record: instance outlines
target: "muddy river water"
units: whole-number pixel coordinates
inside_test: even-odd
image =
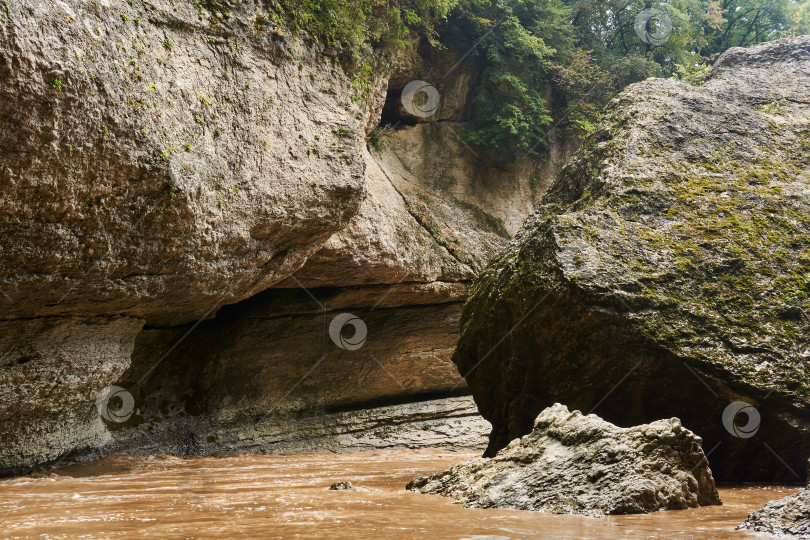
[[[796,492],[798,487],[732,487],[719,489],[725,505],[682,511],[659,512],[649,515],[590,518],[505,510],[466,509],[440,496],[411,493],[403,488],[412,477],[441,470],[479,454],[441,450],[395,450],[338,454],[316,453],[245,455],[199,458],[113,456],[92,462],[62,467],[47,475],[0,480],[0,538],[50,537],[67,538],[153,537],[158,538],[341,538],[386,540],[394,538],[507,539],[544,538],[756,538],[761,536],[734,529],[752,511],[766,502]],[[327,489],[333,482],[350,480],[358,491],[334,491]]]

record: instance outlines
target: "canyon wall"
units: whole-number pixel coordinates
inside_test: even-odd
[[[290,275],[356,214],[366,194],[363,157],[358,148],[366,132],[361,128],[368,113],[354,103],[352,82],[328,55],[293,39],[252,31],[247,13],[225,25],[208,11],[164,1],[139,4],[29,1],[6,5],[0,32],[0,147],[3,210],[0,225],[4,239],[0,267],[4,340],[0,386],[6,396],[0,414],[3,442],[0,470],[13,470],[62,455],[85,443],[94,447],[105,432],[93,397],[124,374],[141,325],[179,325],[212,316],[219,306],[247,298]],[[42,381],[35,385],[18,385],[27,379]]]
[[[24,0],[6,5],[0,31],[0,180],[3,210],[0,227],[5,237],[0,254],[0,397],[0,473],[22,472],[40,464],[113,452],[209,453],[220,450],[329,449],[454,444],[477,446],[490,426],[479,417],[450,358],[458,335],[458,319],[467,284],[509,239],[576,144],[576,137],[552,132],[551,159],[523,158],[512,164],[468,147],[458,138],[471,114],[478,60],[461,48],[433,52],[417,42],[401,54],[393,73],[381,68],[371,75],[365,95],[358,95],[356,75],[333,49],[267,24],[259,7],[242,3],[230,10],[157,0],[131,3]],[[417,77],[433,82],[443,99],[432,117],[415,117],[401,106],[401,88]],[[357,315],[367,335],[361,348],[346,348],[352,329],[330,333],[330,323],[343,312]],[[364,137],[382,121],[382,144],[368,149]]]
[[[503,162],[465,145],[460,138],[472,113],[469,106],[478,70],[475,59],[463,62],[436,88],[442,98],[435,114],[425,118],[409,115],[399,98],[405,81],[437,78],[433,73],[456,63],[464,52],[461,46],[425,60],[404,62],[390,74],[386,105],[381,109],[380,142],[363,150],[367,196],[347,226],[332,236],[295,274],[250,299],[221,309],[215,318],[198,326],[147,327],[137,339],[131,369],[120,381],[123,387],[137,390],[136,402],[142,403],[143,420],[117,433],[112,447],[154,452],[167,448],[204,453],[226,450],[356,449],[427,446],[481,447],[491,427],[478,413],[451,358],[458,336],[460,311],[469,282],[506,243],[576,144],[576,136],[555,134],[552,159],[525,158],[515,163]],[[331,327],[346,313],[362,326],[357,348],[344,348]],[[162,351],[172,350],[153,372],[145,373]],[[351,342],[356,327],[344,325],[343,338]],[[190,330],[189,337],[173,347]]]

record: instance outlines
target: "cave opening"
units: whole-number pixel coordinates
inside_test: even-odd
[[[418,123],[418,119],[406,111],[402,105],[402,93],[403,87],[398,86],[388,88],[386,95],[385,103],[382,109],[380,121],[378,128],[384,128],[388,127],[393,128],[401,126],[414,126]],[[424,99],[422,95],[417,95],[414,100]]]

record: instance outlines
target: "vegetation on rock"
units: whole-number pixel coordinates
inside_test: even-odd
[[[253,23],[258,31],[272,25],[279,34],[283,28],[298,34],[305,32],[319,42],[346,54],[360,94],[368,96],[368,80],[379,67],[377,60],[390,61],[390,53],[420,36],[438,48],[449,45],[442,39],[451,24],[462,27],[475,45],[469,51],[483,60],[482,83],[476,93],[477,111],[464,136],[467,143],[493,148],[514,159],[519,155],[542,153],[547,147],[547,131],[551,125],[571,126],[586,133],[596,127],[603,105],[629,84],[651,76],[684,78],[705,72],[709,63],[730,47],[746,46],[810,31],[810,10],[806,4],[792,0],[678,0],[674,1],[618,0],[281,0],[265,3],[266,14],[257,16]],[[646,43],[635,32],[636,19],[644,9],[653,9],[662,14],[648,24],[671,26],[671,33],[663,43]],[[216,15],[215,20],[227,19],[240,0],[202,0],[202,4]]]
[[[595,409],[607,419],[625,426],[674,415],[705,439],[708,447],[719,444],[712,469],[719,480],[796,480],[804,471],[810,432],[806,419],[810,405],[810,344],[807,339],[810,322],[810,222],[807,199],[810,134],[806,96],[810,85],[810,36],[726,52],[701,87],[670,80],[651,79],[632,86],[612,102],[608,115],[548,190],[537,213],[528,219],[513,243],[479,276],[462,317],[462,335],[455,358],[484,415],[494,424],[490,455],[527,431],[538,411],[556,400],[587,411]],[[763,417],[758,447],[730,433],[720,420],[725,407],[736,400],[751,403]]]

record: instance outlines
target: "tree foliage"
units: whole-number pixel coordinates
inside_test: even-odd
[[[808,7],[806,2],[795,2],[791,0],[724,0],[715,2],[722,14],[723,22],[708,31],[709,41],[700,53],[706,56],[713,57],[733,46],[748,46],[780,38],[798,35],[808,31],[807,23]]]
[[[611,85],[608,74],[595,62],[591,51],[579,46],[576,30],[572,23],[572,7],[559,0],[497,0],[494,4],[484,0],[462,0],[457,9],[458,16],[474,35],[480,35],[475,53],[484,57],[482,83],[476,91],[476,113],[465,134],[467,142],[493,147],[507,157],[538,153],[547,147],[547,127],[556,121],[550,102],[555,102],[558,109],[567,105],[566,119],[587,129],[598,113],[593,104]]]
[[[361,55],[363,50],[372,48],[384,51],[404,46],[406,37],[414,31],[435,43],[435,25],[444,20],[456,5],[457,0],[280,0],[274,6],[273,13],[279,21],[297,31],[305,31],[320,41],[340,48],[356,61]]]
[[[589,131],[598,119],[601,107],[626,85],[651,77],[687,77],[703,71],[720,54],[731,47],[749,45],[810,32],[810,8],[807,1],[789,0],[275,0],[272,15],[294,29],[306,31],[318,40],[343,49],[358,65],[358,73],[371,68],[362,60],[371,50],[386,51],[405,45],[408,36],[419,35],[438,45],[437,27],[450,15],[453,25],[462,25],[474,46],[471,51],[482,60],[481,83],[476,92],[476,113],[465,134],[467,142],[493,148],[509,157],[542,151],[549,128],[558,125]],[[667,40],[642,40],[636,31],[638,15],[649,8],[659,14],[648,23],[649,31],[665,31]]]
[[[588,132],[598,119],[601,107],[614,95],[629,84],[651,77],[686,77],[703,70],[721,53],[733,46],[747,46],[771,40],[810,32],[810,10],[806,2],[790,0],[495,0],[461,0],[454,13],[481,39],[477,48],[486,58],[482,84],[477,93],[479,110],[466,135],[468,141],[493,147],[512,156],[542,149],[548,128],[553,125],[574,126]],[[647,8],[661,14],[650,21],[666,40],[642,40],[636,31],[637,18]]]

